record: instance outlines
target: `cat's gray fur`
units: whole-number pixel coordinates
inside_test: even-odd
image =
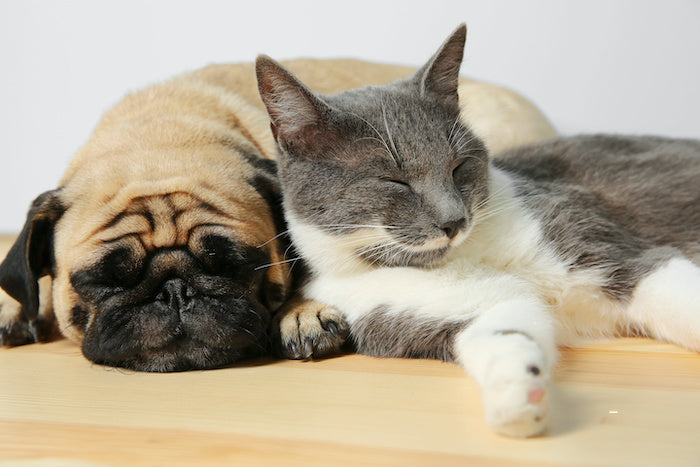
[[[574,268],[599,268],[608,279],[604,286],[605,292],[621,300],[628,299],[640,279],[661,263],[673,257],[684,255],[697,263],[700,262],[700,141],[678,140],[653,137],[631,137],[595,135],[568,138],[516,149],[496,158],[493,164],[513,175],[519,196],[543,225],[546,238],[562,256],[570,260]]]
[[[700,301],[689,295],[677,302],[676,328],[665,323],[658,304],[675,306],[658,296],[661,283],[686,280],[695,295],[700,283],[700,142],[647,137],[589,136],[560,139],[513,150],[491,160],[485,147],[460,120],[456,83],[467,29],[462,26],[450,37],[432,59],[412,77],[387,85],[358,89],[331,96],[317,96],[268,57],[258,58],[257,69],[261,95],[268,109],[280,151],[280,177],[284,193],[284,204],[295,244],[310,263],[314,275],[305,293],[347,313],[357,350],[370,355],[439,358],[461,362],[483,388],[488,421],[497,431],[523,437],[541,432],[547,412],[541,398],[554,362],[554,328],[547,316],[558,307],[570,314],[553,318],[579,335],[599,333],[640,332],[700,350]],[[509,241],[482,229],[494,220],[508,226],[512,215],[517,225],[504,234],[515,238],[514,252],[498,250]],[[599,322],[577,321],[570,301],[584,296],[585,307],[600,306]],[[443,298],[442,263],[454,269],[447,282],[468,291],[462,298]],[[453,271],[459,260],[474,268],[474,278]],[[423,307],[403,297],[422,291]],[[357,248],[347,254],[340,251],[359,240]],[[531,245],[529,252],[516,251],[524,244]],[[522,287],[523,301],[514,293]],[[470,244],[484,245],[484,253]],[[508,202],[493,206],[499,198]],[[558,336],[559,344],[570,344]]]

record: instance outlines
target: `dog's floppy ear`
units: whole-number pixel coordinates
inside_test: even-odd
[[[21,232],[0,266],[0,285],[5,291],[22,305],[27,318],[31,320],[36,318],[39,306],[38,279],[43,276],[51,273],[53,265],[53,237],[55,224],[64,212],[66,208],[60,198],[60,189],[44,192],[34,200],[28,213],[26,222]]]

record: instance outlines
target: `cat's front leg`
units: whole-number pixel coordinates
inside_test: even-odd
[[[554,337],[554,328],[546,308],[536,300],[516,299],[503,302],[480,313],[455,339],[455,355],[458,360],[481,387],[486,421],[495,431],[509,436],[522,437],[534,436],[543,432],[547,425],[551,373],[557,353]]]
[[[280,357],[292,359],[309,359],[315,357],[322,357],[338,353],[345,342],[349,332],[349,326],[343,314],[334,308],[316,301],[297,296],[289,300],[277,313],[272,322],[271,335],[275,353]]]

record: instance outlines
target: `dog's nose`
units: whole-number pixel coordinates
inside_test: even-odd
[[[162,286],[159,293],[156,297],[156,300],[167,303],[172,309],[180,310],[185,307],[194,296],[196,296],[196,290],[188,284],[185,280],[178,278],[168,279]]]

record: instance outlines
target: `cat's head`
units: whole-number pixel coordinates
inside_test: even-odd
[[[464,240],[473,224],[473,211],[487,196],[488,155],[484,145],[461,121],[457,90],[467,28],[463,24],[445,42],[431,59],[411,77],[388,84],[352,90],[329,96],[316,95],[278,63],[263,55],[257,59],[256,68],[260,93],[270,115],[272,130],[280,149],[279,162],[285,209],[293,239],[304,255],[327,254],[330,248],[336,256],[341,250],[357,260],[384,265],[427,265],[444,256],[449,249]]]

